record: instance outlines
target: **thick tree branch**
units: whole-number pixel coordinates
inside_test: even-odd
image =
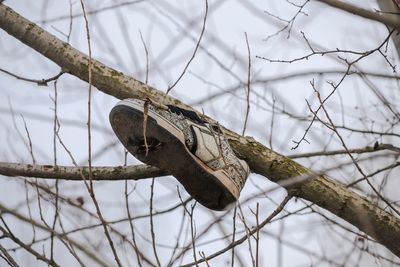
[[[310,201],[326,209],[357,227],[385,246],[400,258],[400,220],[339,183],[326,177],[317,175],[308,169],[288,158],[276,153],[250,137],[243,137],[226,129],[224,129],[236,153],[248,162],[253,172],[260,174],[275,182],[282,184],[294,195]],[[64,70],[85,81],[88,81],[88,57],[72,47],[21,16],[8,7],[0,4],[0,27],[10,34],[57,64]],[[192,108],[173,98],[137,80],[106,66],[98,61],[92,61],[93,71],[92,81],[94,86],[105,93],[120,98],[126,98],[130,97],[142,99],[149,98],[160,103],[180,105],[187,108]],[[306,178],[295,184],[291,182],[300,178]],[[211,118],[201,116],[205,119],[211,120]]]
[[[400,24],[400,9],[398,5],[396,4],[394,0],[378,0],[377,2],[380,8],[382,13],[396,14],[395,15],[395,20],[396,18],[398,24]],[[399,57],[400,55],[400,35],[398,34],[394,34],[393,36],[392,34],[392,39],[396,48],[397,54]]]
[[[340,9],[358,16],[364,17],[364,18],[380,22],[388,26],[393,28],[400,29],[400,22],[398,18],[398,14],[392,14],[388,13],[376,12],[364,9],[347,3],[343,1],[335,0],[318,0],[316,1],[322,2],[333,7]]]
[[[89,171],[89,167],[79,167],[81,168],[66,166],[38,165],[0,162],[0,175],[11,176],[18,176],[51,179],[76,180],[82,180],[82,172],[85,176]],[[152,166],[142,165],[135,165],[133,166],[101,167],[92,167],[93,180],[101,181],[104,180],[137,180],[168,175],[169,173]]]

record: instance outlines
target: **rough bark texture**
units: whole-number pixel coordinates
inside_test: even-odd
[[[400,22],[398,14],[376,12],[374,11],[367,10],[345,2],[336,0],[316,0],[331,6],[353,14],[368,19],[380,22],[387,26],[389,26],[393,28],[400,29]],[[384,4],[386,5],[393,0],[378,0],[378,2],[382,1],[383,2],[388,2]]]
[[[41,165],[36,165],[0,162],[0,174],[6,176],[17,176],[32,177],[50,179],[77,180],[82,180],[82,173],[86,178],[89,172],[89,167],[79,167],[81,168],[65,166]],[[106,180],[137,180],[168,175],[170,174],[166,171],[162,170],[152,166],[142,165],[136,165],[134,166],[101,167],[92,167],[92,179],[97,181]]]
[[[396,4],[394,0],[377,0],[380,10],[384,13],[388,13],[393,14],[395,20],[400,24],[400,18],[399,13],[400,15],[400,9],[398,5],[399,4]],[[396,48],[397,54],[397,56],[400,56],[400,34],[398,33],[397,33],[392,35],[392,39]]]
[[[284,186],[294,195],[310,201],[322,207],[352,224],[382,244],[400,258],[400,219],[378,207],[364,198],[334,180],[316,174],[292,160],[269,149],[250,137],[243,137],[233,132],[225,130],[236,153],[248,162],[252,171]],[[0,3],[0,27],[19,40],[59,65],[62,69],[83,80],[88,81],[88,57],[64,42],[22,17],[11,9]],[[177,104],[189,108],[191,108],[181,102],[122,73],[106,66],[98,61],[94,61],[92,84],[105,93],[121,99],[131,97],[141,99],[149,98],[160,103]],[[290,179],[297,182],[293,184]],[[212,119],[202,116],[206,119]]]

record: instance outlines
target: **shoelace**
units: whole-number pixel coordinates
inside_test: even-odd
[[[173,105],[167,105],[170,111],[178,115],[182,115],[195,122],[203,125],[207,122],[203,120],[202,120],[194,111],[183,109]]]

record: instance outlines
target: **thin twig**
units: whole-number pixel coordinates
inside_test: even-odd
[[[12,267],[17,267],[21,266],[17,264],[17,263],[4,247],[0,244],[0,251],[4,256],[4,257],[2,256],[3,259],[7,261],[8,264]]]
[[[150,203],[150,229],[151,233],[152,243],[153,252],[157,262],[157,266],[161,267],[161,265],[160,261],[158,257],[156,246],[155,237],[154,227],[153,220],[153,203],[154,189],[155,177],[154,179],[153,177],[151,186]]]
[[[270,127],[269,144],[269,145],[271,149],[272,151],[273,149],[273,130],[274,126],[275,112],[275,108],[276,100],[274,96],[272,96],[272,111]]]
[[[109,232],[107,228],[107,224],[101,212],[99,205],[95,196],[93,185],[92,165],[91,150],[91,106],[92,84],[92,67],[91,44],[90,38],[89,23],[86,14],[84,0],[80,0],[84,17],[87,37],[88,50],[88,81],[89,85],[88,90],[88,126],[87,130],[88,138],[88,157],[89,171],[88,175],[89,181],[89,187],[87,186],[86,177],[82,174],[83,179],[95,206],[98,216],[100,220],[103,225],[103,229],[113,254],[115,261],[119,267],[122,267],[121,263]],[[63,145],[64,149],[66,149],[65,145]],[[72,154],[69,155],[72,157]]]
[[[246,240],[247,240],[247,234],[243,236],[243,237],[232,243],[226,247],[218,251],[203,259],[196,261],[198,262],[194,262],[187,264],[181,266],[184,267],[188,267],[206,261],[204,260],[209,260],[214,258],[225,253],[225,252],[238,245],[242,243]],[[292,197],[293,196],[289,195],[285,197],[285,198],[276,209],[272,212],[270,216],[268,216],[265,220],[260,223],[259,228],[262,228],[268,223],[277,215],[282,211],[285,206]],[[250,235],[254,234],[257,230],[256,228],[252,228],[254,229],[250,230],[249,235]]]
[[[138,266],[142,267],[142,265],[141,263],[139,250],[137,245],[135,236],[135,232],[131,215],[130,211],[129,202],[128,184],[128,180],[125,180],[125,193],[124,191],[125,197],[125,205],[129,223],[130,229],[131,231],[132,241],[134,245],[134,250],[136,255],[136,259],[138,264]],[[124,165],[126,168],[127,163],[127,159],[128,151],[125,150],[124,153]],[[134,188],[133,188],[132,192],[136,189]]]
[[[57,166],[57,133],[59,128],[57,111],[58,105],[57,84],[57,79],[54,84],[54,96],[53,100],[54,104],[54,110],[53,131],[53,150],[54,166]],[[58,212],[59,206],[58,208],[59,196],[59,180],[56,180],[55,185],[56,190],[55,195],[55,205],[54,203],[55,212],[53,220],[51,237],[50,246],[50,252],[51,254],[50,259],[54,260],[54,233],[58,217]]]
[[[184,68],[182,72],[176,81],[167,89],[166,94],[167,94],[174,88],[184,75],[190,64],[193,60],[200,45],[201,40],[205,31],[205,27],[208,13],[208,0],[205,0],[205,13],[203,21],[203,25],[202,28],[201,33],[197,42],[193,53],[191,57]]]
[[[309,15],[303,11],[306,5],[310,0],[306,0],[303,4],[300,5],[292,3],[293,2],[287,1],[287,2],[294,6],[298,8],[298,9],[295,14],[294,14],[290,20],[286,19],[284,19],[266,10],[263,12],[270,16],[282,22],[284,26],[277,31],[275,33],[271,34],[264,39],[264,41],[267,41],[273,37],[274,37],[287,30],[287,39],[289,39],[291,34],[292,29],[297,18],[300,14],[307,16]]]
[[[176,238],[176,242],[170,257],[169,264],[168,262],[167,266],[171,267],[174,260],[174,256],[179,246],[180,240],[183,233],[183,229],[186,216],[186,211],[187,210],[183,209],[183,213],[181,219],[181,221],[178,232],[178,236]],[[182,203],[182,205],[185,205],[189,202],[185,201],[187,202]],[[179,188],[177,187],[178,192],[179,192]]]
[[[148,114],[150,102],[150,99],[146,99],[145,103],[144,101],[143,114],[143,127],[142,125],[143,131],[143,135],[145,151],[145,155],[147,158],[149,150],[149,149],[147,141],[147,128]]]
[[[6,237],[10,239],[23,248],[28,252],[34,256],[39,260],[44,262],[49,265],[55,267],[59,267],[59,265],[54,261],[47,258],[43,255],[39,253],[35,250],[29,246],[28,246],[24,243],[11,232],[7,226],[6,225],[7,230],[1,226],[0,227],[0,231],[2,231],[4,237]],[[4,220],[2,220],[4,224],[5,224]]]
[[[247,105],[246,108],[245,119],[242,134],[242,136],[244,136],[246,129],[250,108],[250,97],[251,79],[250,81],[251,73],[251,55],[250,48],[248,40],[247,34],[245,31],[245,38],[247,47],[248,55],[248,65],[247,80],[246,101]]]
[[[342,145],[347,152],[348,155],[351,159],[359,173],[365,178],[365,180],[370,187],[380,199],[392,209],[396,214],[400,215],[400,211],[395,208],[386,198],[382,196],[380,192],[374,187],[369,179],[360,166],[357,162],[357,161],[348,149],[346,143],[345,143],[343,138],[339,133],[336,128],[334,123],[329,114],[325,106],[318,90],[315,88],[313,83],[311,83],[312,86],[317,95],[317,97],[320,103],[320,106],[323,110],[326,117],[329,121],[329,125],[325,124],[325,126],[326,126],[334,132],[339,139]]]
[[[255,261],[252,249],[251,240],[250,229],[246,222],[246,220],[240,204],[238,204],[239,210],[241,215],[240,218],[242,221],[244,226],[248,244],[249,253],[251,258],[252,264],[253,267],[255,267],[256,264]]]
[[[34,155],[32,142],[30,134],[25,120],[22,114],[20,114],[23,121],[25,130],[27,135],[29,147],[29,151],[31,156],[33,166],[34,165],[36,164],[36,161]]]
[[[188,214],[190,221],[191,238],[193,254],[194,262],[197,262],[196,249],[196,242],[195,244],[196,236],[196,228],[193,217],[194,210],[197,203],[196,201],[192,206],[191,204],[191,210],[190,210],[185,206],[187,205],[183,205],[185,211]],[[180,193],[179,188],[177,188],[177,190],[178,196],[182,204],[183,204],[183,200]],[[198,266],[198,264],[195,265]],[[200,254],[201,256],[201,253]]]
[[[19,80],[35,83],[39,86],[47,86],[49,82],[57,80],[58,78],[62,76],[65,72],[61,71],[56,75],[46,79],[32,79],[23,77],[19,75],[14,74],[6,70],[0,68],[0,72],[1,72],[5,73]]]
[[[146,69],[145,84],[148,84],[149,67],[149,55],[147,47],[142,35],[142,32],[139,30],[141,41],[143,45],[145,50],[146,60]]]
[[[306,138],[307,135],[316,119],[317,114],[322,108],[322,107],[327,101],[338,89],[350,72],[351,69],[356,63],[380,50],[390,39],[394,31],[393,29],[385,38],[376,48],[362,52],[358,52],[346,50],[342,50],[338,49],[329,51],[321,52],[315,51],[311,44],[302,31],[303,38],[307,44],[311,51],[312,52],[308,55],[288,61],[284,60],[273,61],[266,59],[271,62],[281,62],[290,63],[299,60],[306,59],[310,56],[318,54],[320,55],[324,55],[328,53],[338,53],[338,52],[355,54],[360,56],[354,60],[350,61],[346,59],[340,57],[338,58],[347,64],[346,71],[340,79],[338,83],[328,82],[332,87],[331,91],[321,102],[318,108],[314,111],[312,111],[313,117],[311,121],[299,141],[292,141],[296,144],[291,148],[293,150],[298,148],[303,141],[309,143]]]
[[[88,248],[86,244],[84,245],[81,244],[68,237],[66,234],[60,234],[56,232],[54,232],[57,237],[64,240],[69,243],[73,246],[77,248],[82,252],[89,258],[93,260],[101,266],[106,267],[110,266],[111,265],[106,263],[101,259],[100,259],[96,253],[91,252]],[[13,209],[8,208],[4,206],[0,203],[0,213],[3,214],[9,214],[13,216],[17,219],[28,224],[29,225],[34,226],[38,228],[47,232],[52,232],[52,229],[42,224],[35,220],[31,217],[26,217]]]
[[[210,267],[210,263],[209,265],[207,258],[205,257],[205,253],[202,251],[198,253],[200,254],[200,255],[206,264],[207,267]]]
[[[256,219],[256,228],[257,230],[255,239],[256,241],[256,258],[255,267],[258,267],[259,265],[259,244],[260,238],[259,231],[260,233],[259,220],[259,202],[257,202],[256,208],[256,212],[251,211],[255,217]]]
[[[400,162],[396,162],[396,163],[391,164],[385,167],[379,169],[374,172],[367,175],[364,177],[363,175],[361,178],[357,179],[354,181],[346,185],[348,186],[345,187],[352,187],[360,182],[365,180],[367,178],[375,176],[375,175],[384,171],[393,169],[399,166],[400,166]]]
[[[389,150],[395,152],[400,153],[400,148],[395,146],[391,144],[381,144],[377,143],[376,145],[372,146],[367,146],[363,148],[359,148],[344,150],[340,150],[324,151],[316,152],[304,153],[291,155],[287,156],[293,159],[298,158],[306,158],[320,156],[329,156],[345,154],[349,153],[354,154],[362,154],[376,152],[384,150]]]
[[[232,232],[232,241],[230,242],[234,243],[235,242],[236,232],[236,222],[237,206],[237,202],[236,204],[233,213],[232,223],[233,227]],[[235,251],[235,247],[232,247],[231,252],[231,267],[234,267]]]

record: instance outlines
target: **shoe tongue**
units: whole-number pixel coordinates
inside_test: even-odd
[[[206,122],[199,117],[196,112],[189,110],[183,109],[173,105],[167,105],[170,111],[179,115],[182,115],[191,120],[202,125],[204,125]]]

